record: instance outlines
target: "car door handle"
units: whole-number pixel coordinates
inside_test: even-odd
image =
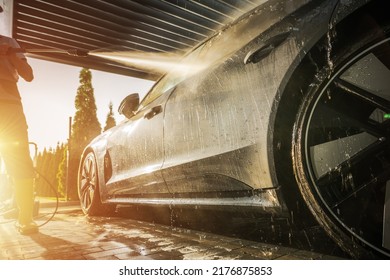
[[[144,114],[144,118],[149,120],[150,119],[162,112],[162,107],[163,106],[159,105],[157,106],[156,106],[151,109],[146,113]]]
[[[276,35],[272,37],[263,43],[260,47],[253,50],[249,51],[244,60],[244,64],[253,63],[257,63],[259,62],[266,57],[277,47],[281,44],[290,36],[291,32],[292,31],[288,31]]]

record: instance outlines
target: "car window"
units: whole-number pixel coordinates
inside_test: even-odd
[[[177,85],[184,80],[214,64],[219,61],[222,61],[250,42],[258,32],[258,26],[250,21],[246,18],[238,18],[234,28],[228,28],[225,30],[221,31],[213,36],[187,55],[173,70],[158,81],[141,103],[140,109],[141,109],[154,100]]]

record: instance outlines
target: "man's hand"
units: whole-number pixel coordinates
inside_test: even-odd
[[[3,56],[8,55],[8,53],[10,46],[5,44],[1,44],[3,45],[0,45],[0,55]]]

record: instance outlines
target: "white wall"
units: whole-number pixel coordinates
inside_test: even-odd
[[[4,12],[0,14],[0,34],[6,36],[11,37],[12,35],[12,28],[13,4],[14,0],[0,0],[0,4],[3,8]]]

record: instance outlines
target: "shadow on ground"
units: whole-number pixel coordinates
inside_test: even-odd
[[[253,241],[295,248],[301,250],[306,250],[328,255],[344,258],[349,258],[326,234],[319,225],[314,225],[303,230],[298,229],[293,225],[290,224],[288,218],[282,218],[276,219],[271,215],[264,215],[264,213],[258,213],[254,210],[242,209],[234,209],[234,211],[221,211],[199,207],[195,208],[174,208],[155,206],[118,206],[117,211],[117,216],[122,218],[138,220],[170,226],[190,229]]]

